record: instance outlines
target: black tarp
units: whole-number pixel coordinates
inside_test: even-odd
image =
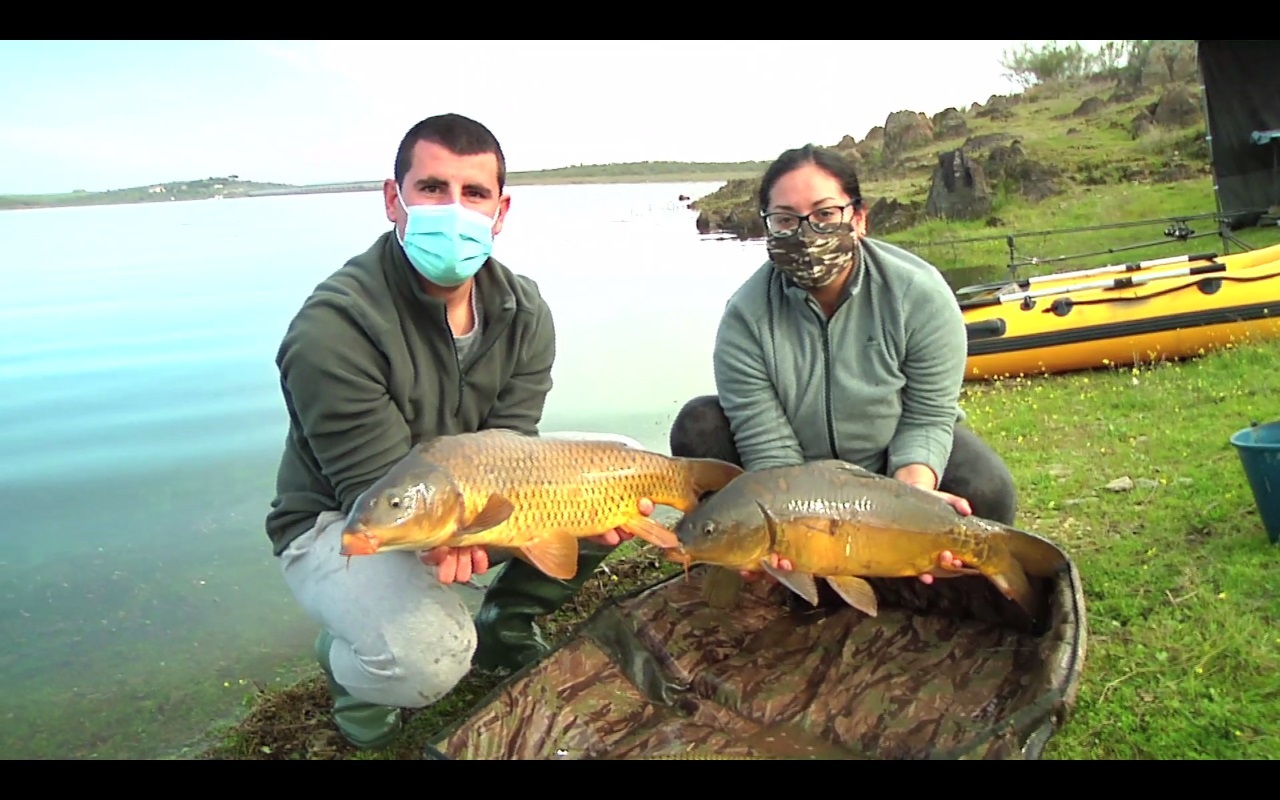
[[[1233,229],[1255,225],[1263,212],[1280,202],[1280,171],[1276,166],[1280,153],[1280,136],[1260,144],[1254,141],[1254,132],[1280,131],[1280,40],[1197,40],[1199,66],[1204,87],[1211,155],[1221,210]]]

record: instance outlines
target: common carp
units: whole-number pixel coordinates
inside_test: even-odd
[[[902,482],[835,459],[746,473],[685,516],[676,528],[679,545],[665,552],[668,559],[688,566],[702,563],[739,571],[764,571],[815,606],[819,602],[815,577],[823,579],[850,605],[875,617],[878,605],[873,587],[863,578],[916,577],[928,573],[941,577],[981,574],[1035,618],[1035,597],[1027,576],[1048,577],[1067,567],[1067,558],[1056,546],[1041,537],[986,519],[958,514],[944,499]],[[942,551],[949,551],[965,565],[957,570],[939,564]],[[772,555],[791,561],[792,571],[777,569],[770,563]]]
[[[618,527],[660,548],[676,544],[672,531],[639,513],[641,497],[688,513],[707,492],[720,490],[744,471],[736,465],[712,459],[679,459],[606,440],[565,440],[526,436],[510,430],[497,429],[439,437],[419,444],[356,500],[344,528],[340,553],[347,556],[398,550],[428,550],[442,545],[504,547],[552,577],[568,581],[577,573],[578,538],[596,536]]]

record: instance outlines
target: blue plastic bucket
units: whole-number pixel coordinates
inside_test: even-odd
[[[1262,425],[1256,425],[1240,430],[1230,437],[1230,442],[1236,449],[1249,484],[1261,519],[1269,540],[1273,544],[1280,543],[1280,420]]]

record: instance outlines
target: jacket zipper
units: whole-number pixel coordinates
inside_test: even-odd
[[[477,362],[491,350],[498,337],[503,333],[513,317],[503,313],[496,321],[500,324],[497,328],[487,320],[482,340],[477,345],[478,350],[473,360],[473,364]],[[460,416],[462,410],[464,397],[464,373],[454,335],[448,319],[447,308],[443,315],[444,328],[450,335],[450,343],[455,360],[457,379],[457,403],[455,409],[455,416]]]
[[[814,312],[817,316],[822,330],[825,416],[831,457],[835,460],[839,458],[836,442],[833,408],[833,387],[831,373],[831,361],[829,331],[829,322],[821,312],[815,309]]]

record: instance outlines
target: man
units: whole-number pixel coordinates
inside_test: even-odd
[[[448,114],[424,119],[409,130],[398,147],[393,178],[384,182],[385,209],[393,228],[315,288],[290,324],[276,357],[290,424],[266,528],[290,590],[309,616],[323,626],[315,650],[334,697],[334,722],[351,743],[364,748],[387,745],[400,730],[401,708],[426,706],[445,696],[469,670],[474,655],[485,666],[518,666],[546,652],[532,619],[555,610],[581,586],[614,545],[630,537],[618,531],[606,532],[586,549],[572,584],[550,579],[520,561],[512,561],[488,591],[478,629],[451,583],[488,571],[489,559],[483,548],[439,549],[421,556],[399,551],[346,559],[338,554],[341,527],[356,498],[420,441],[435,436],[502,427],[537,436],[556,356],[553,317],[533,280],[515,274],[490,256],[493,238],[501,231],[511,200],[505,192],[506,160],[490,130],[466,117]]]

